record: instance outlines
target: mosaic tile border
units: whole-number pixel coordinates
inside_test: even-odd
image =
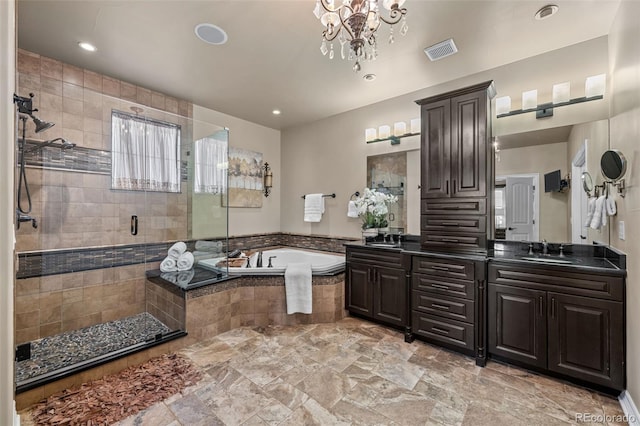
[[[41,149],[35,149],[43,143],[32,140],[27,140],[25,145],[25,162],[27,166],[31,167],[53,169],[73,172],[96,173],[100,174],[111,175],[112,162],[111,151],[76,146],[72,149],[65,150],[58,147],[45,147]],[[183,182],[188,180],[188,161],[181,161],[181,179]]]
[[[175,241],[170,242],[126,245],[91,248],[75,248],[34,252],[18,252],[19,269],[16,275],[16,279],[22,279],[115,267],[162,261],[166,255],[168,250]],[[342,253],[346,252],[343,244],[354,241],[354,239],[347,238],[303,235],[284,233],[265,234],[230,237],[228,241],[228,249],[251,249],[278,246],[286,246]],[[196,239],[187,241],[188,250],[194,251]],[[227,249],[223,243],[223,251]]]

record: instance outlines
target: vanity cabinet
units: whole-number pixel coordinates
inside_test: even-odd
[[[417,101],[421,108],[422,126],[421,135],[421,246],[431,249],[486,252],[487,238],[491,231],[490,210],[492,195],[490,190],[493,173],[493,150],[490,140],[490,102],[495,93],[492,82],[485,83]]]
[[[534,367],[616,390],[624,390],[625,379],[624,314],[624,277],[597,273],[585,273],[535,266],[517,266],[495,262],[489,265],[488,300],[488,350],[490,355],[526,366]]]
[[[470,259],[423,255],[414,255],[412,259],[411,278],[411,333],[433,343],[476,357],[479,365],[484,365],[485,353],[483,326],[484,262]]]
[[[405,327],[408,321],[408,299],[407,278],[403,261],[404,256],[400,251],[354,247],[347,247],[347,267],[345,301],[345,307],[349,312],[363,317],[394,326]]]

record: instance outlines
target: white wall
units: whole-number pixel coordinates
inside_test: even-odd
[[[14,246],[13,242],[14,228],[14,172],[13,161],[15,157],[15,111],[12,102],[12,96],[15,90],[15,59],[16,55],[15,40],[15,1],[0,1],[0,80],[0,150],[0,205],[5,207],[0,210],[0,275],[0,425],[14,425],[13,391],[14,387],[14,338]]]
[[[618,214],[611,221],[611,244],[626,253],[628,270],[626,291],[627,351],[627,389],[637,407],[640,406],[640,328],[638,324],[640,320],[640,144],[640,49],[637,44],[640,39],[640,1],[622,1],[617,15],[610,32],[610,60],[613,95],[611,106],[610,133],[610,144],[612,148],[621,150],[628,160],[628,166],[625,178],[628,189],[624,199],[617,198]],[[618,239],[618,228],[621,221],[625,222],[626,234],[625,240]]]
[[[282,130],[282,192],[282,231],[323,235],[356,237],[360,235],[360,219],[346,218],[346,207],[350,195],[366,185],[366,156],[399,150],[419,149],[419,137],[406,138],[398,145],[391,147],[388,142],[365,144],[365,129],[386,124],[392,126],[395,121],[407,121],[420,116],[420,111],[415,100],[489,80],[494,80],[499,96],[505,95],[518,96],[521,91],[531,89],[527,78],[548,81],[548,92],[554,83],[571,79],[561,72],[563,64],[579,67],[583,71],[582,86],[585,77],[607,72],[607,38],[596,39],[436,86],[394,98],[308,124]],[[493,120],[494,134],[510,134],[545,127],[552,127],[608,118],[608,101],[602,100],[556,109],[554,117],[536,121],[535,114],[526,114]],[[337,198],[326,201],[326,212],[321,222],[312,224],[303,222],[301,195],[315,192],[336,193]],[[419,174],[413,175],[409,172],[407,178],[407,195],[418,194]],[[408,233],[419,234],[419,220],[409,220]],[[354,84],[362,84],[362,90],[368,90],[365,82],[354,80]],[[544,88],[540,87],[540,102],[548,101],[543,98]],[[584,96],[579,91],[585,89],[574,89],[573,96]],[[560,70],[556,73],[548,73],[550,69]]]
[[[234,236],[261,233],[280,232],[280,226],[281,184],[282,180],[281,171],[281,158],[280,131],[273,129],[202,107],[194,105],[193,112],[193,120],[212,123],[229,129],[229,146],[239,148],[243,148],[263,153],[263,160],[269,163],[273,172],[274,178],[272,193],[269,197],[263,197],[263,204],[261,208],[229,208],[229,235]]]

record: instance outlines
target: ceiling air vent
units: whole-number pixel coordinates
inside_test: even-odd
[[[431,46],[424,49],[425,54],[428,56],[431,61],[435,61],[454,54],[457,53],[457,48],[452,38]]]

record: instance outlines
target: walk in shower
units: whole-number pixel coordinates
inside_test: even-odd
[[[74,373],[187,334],[184,294],[180,288],[164,287],[146,280],[145,271],[157,269],[173,243],[184,240],[189,250],[195,250],[196,239],[218,242],[207,246],[227,250],[226,178],[228,133],[226,129],[194,118],[192,104],[153,92],[154,108],[145,96],[133,100],[125,91],[135,86],[104,77],[112,90],[96,90],[63,80],[61,72],[58,80],[39,74],[44,65],[19,68],[18,94],[13,98],[16,105],[16,249],[18,257],[15,286],[16,391],[20,393]],[[194,151],[204,141],[216,145],[215,156],[200,156],[200,165],[194,162]],[[194,182],[211,181],[211,170],[216,170],[216,185],[199,185],[194,194]],[[62,65],[58,62],[32,54],[27,60],[35,60]],[[137,87],[139,93],[153,93]]]

